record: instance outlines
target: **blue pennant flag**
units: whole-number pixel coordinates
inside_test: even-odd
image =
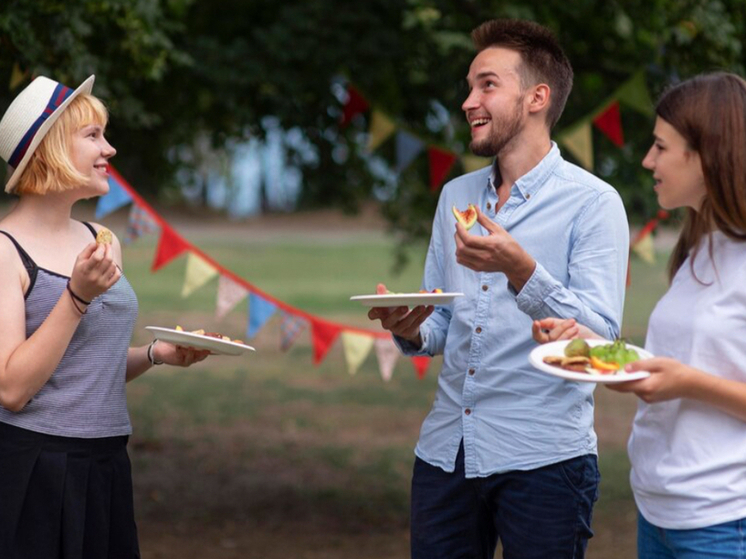
[[[399,131],[396,136],[396,171],[400,173],[409,166],[419,153],[423,151],[425,145],[423,141],[413,135],[403,131]]]
[[[253,338],[264,325],[271,316],[275,313],[277,309],[275,305],[252,292],[249,293],[249,325],[247,334],[249,338]]]
[[[132,202],[132,198],[117,182],[111,175],[108,180],[110,189],[107,194],[99,198],[95,214],[97,220]]]

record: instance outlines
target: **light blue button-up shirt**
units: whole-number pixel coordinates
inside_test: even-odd
[[[420,328],[423,344],[419,351],[403,340],[396,340],[405,355],[444,355],[433,406],[421,429],[415,454],[425,461],[452,473],[460,441],[464,443],[466,477],[478,477],[513,470],[528,470],[597,451],[597,440],[593,427],[593,384],[570,382],[538,371],[528,363],[528,354],[536,345],[531,336],[532,320],[551,316],[572,318],[610,339],[618,337],[621,323],[628,258],[629,232],[624,206],[616,190],[584,170],[563,160],[555,143],[534,169],[513,183],[509,198],[496,214],[497,198],[492,166],[460,177],[444,186],[433,223],[422,288],[465,293],[451,305],[438,307]],[[537,261],[535,272],[517,295],[503,273],[475,272],[455,262],[455,221],[451,208],[465,209],[469,203],[477,204],[483,213],[503,227]],[[470,234],[488,234],[477,222]]]

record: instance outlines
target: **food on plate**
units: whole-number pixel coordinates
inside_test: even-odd
[[[418,293],[421,294],[426,294],[430,293],[437,294],[443,293],[443,290],[439,288],[434,289],[430,291],[424,290],[419,290]],[[387,288],[384,294],[387,295],[408,295],[411,293],[404,293],[389,291]]]
[[[574,372],[585,372],[591,374],[615,374],[622,370],[624,365],[640,359],[639,354],[633,349],[627,347],[624,340],[619,339],[611,343],[590,347],[586,341],[581,339],[576,339],[566,345],[562,356],[547,356],[543,358],[544,363]]]
[[[240,344],[244,344],[243,340],[236,339],[232,339],[229,337],[221,334],[217,332],[207,332],[203,329],[196,330],[190,331],[188,333],[204,336],[211,337],[225,341]],[[185,331],[179,324],[175,328],[176,331]]]
[[[112,235],[111,231],[106,228],[101,228],[98,232],[96,236],[96,244],[110,244],[112,241]]]
[[[452,211],[457,221],[467,230],[471,229],[477,221],[477,212],[476,208],[473,204],[469,204],[466,210],[462,211],[458,210],[455,205],[452,207]]]

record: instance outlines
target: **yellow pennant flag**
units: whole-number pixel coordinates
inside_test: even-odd
[[[349,375],[354,375],[360,366],[365,360],[373,347],[375,339],[373,336],[346,331],[341,333],[341,337],[343,344],[343,350],[348,369]]]
[[[27,72],[22,72],[17,62],[13,66],[9,83],[9,90],[11,91],[15,89],[25,80]]]
[[[211,265],[195,254],[189,252],[186,267],[185,279],[181,293],[182,297],[187,297],[200,287],[218,274],[218,271]]]
[[[655,252],[652,234],[649,233],[643,237],[632,246],[632,250],[645,262],[649,264],[655,264]]]
[[[368,151],[373,151],[385,141],[396,129],[396,125],[390,118],[380,111],[373,109],[369,133],[368,146]]]
[[[475,171],[483,168],[492,164],[493,160],[492,158],[481,157],[469,154],[467,154],[461,157],[461,161],[464,169],[467,173]]]
[[[586,170],[593,171],[593,152],[591,126],[591,122],[582,122],[560,135],[556,140],[566,147]]]

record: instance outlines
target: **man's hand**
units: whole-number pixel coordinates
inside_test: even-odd
[[[456,259],[459,264],[478,272],[504,272],[515,291],[520,291],[533,274],[536,264],[532,257],[498,224],[489,219],[477,208],[478,221],[488,232],[488,236],[470,235],[460,223],[456,222]]]
[[[372,320],[380,319],[382,327],[393,334],[414,344],[419,347],[423,344],[420,335],[420,326],[433,312],[435,306],[420,306],[414,307],[411,311],[405,306],[401,307],[374,307],[368,313],[368,317]],[[384,284],[378,284],[377,289],[377,294],[386,294],[387,290]]]

